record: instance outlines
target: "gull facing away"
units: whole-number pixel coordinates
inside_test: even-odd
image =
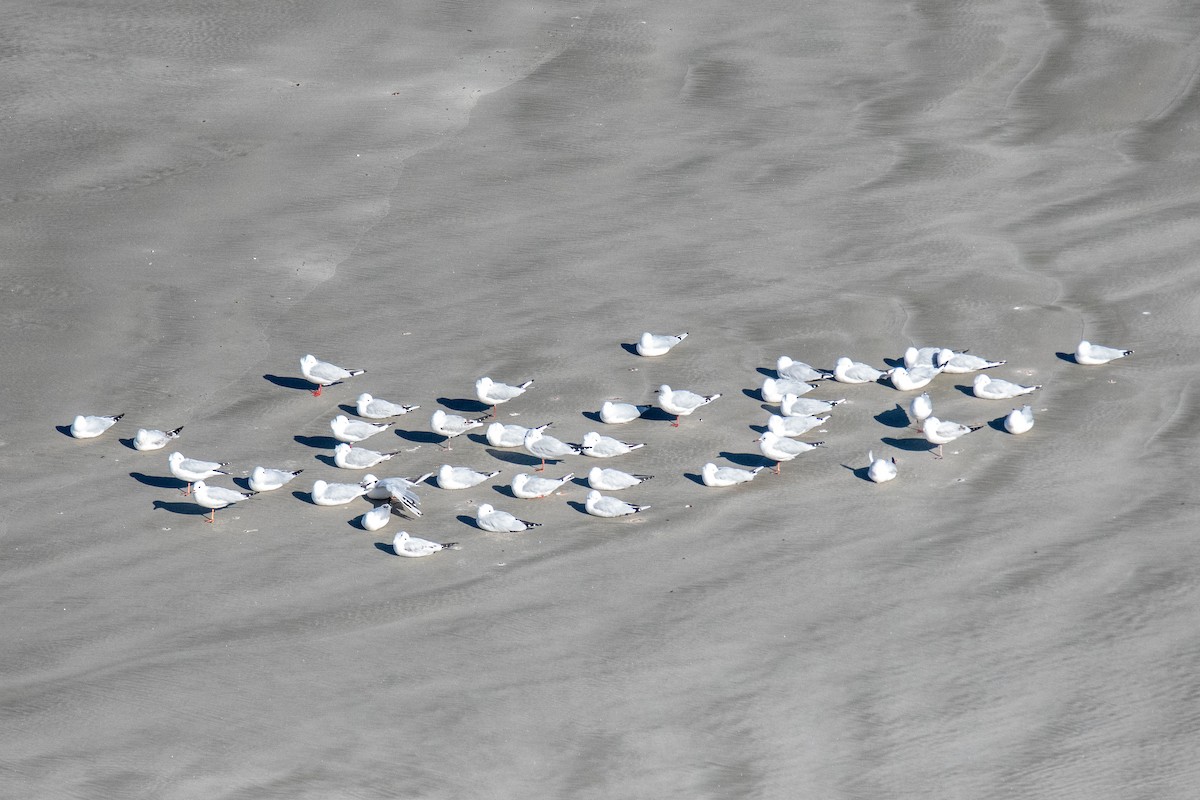
[[[968,426],[960,423],[940,420],[934,416],[930,416],[925,420],[922,431],[927,441],[937,446],[934,453],[935,457],[939,459],[943,457],[943,445],[951,442],[971,432],[981,429],[984,425]]]
[[[557,460],[572,454],[579,454],[583,451],[580,445],[568,444],[543,432],[552,423],[547,423],[527,431],[523,444],[525,450],[541,460],[541,466],[534,471],[544,471],[546,460]]]
[[[592,431],[586,434],[581,441],[581,451],[583,455],[598,458],[607,458],[625,454],[645,446],[645,443],[627,443]]]
[[[868,456],[869,464],[867,474],[869,479],[876,483],[881,483],[889,481],[895,478],[898,474],[898,470],[895,458],[887,459],[877,459],[873,456],[873,452],[869,451]]]
[[[489,377],[484,376],[478,379],[475,384],[476,395],[480,402],[492,406],[492,417],[496,416],[498,405],[509,401],[525,393],[526,389],[534,382],[532,378],[518,385],[511,385],[494,381]]]
[[[368,487],[359,484],[331,483],[318,479],[313,484],[310,492],[313,503],[320,506],[333,506],[347,504],[367,493]]]
[[[308,380],[318,386],[312,393],[316,397],[321,396],[324,387],[334,385],[349,378],[366,373],[364,369],[348,369],[320,360],[312,354],[306,354],[300,361],[302,374]]]
[[[443,464],[438,470],[436,476],[436,483],[440,488],[448,490],[456,490],[470,488],[500,474],[499,470],[488,473],[481,472],[465,467]]]
[[[483,426],[482,418],[478,419],[470,419],[454,414],[449,414],[441,409],[437,409],[431,416],[430,426],[433,432],[446,437],[447,442],[451,439],[463,434],[472,429]],[[447,450],[451,449],[446,443],[441,446]]]
[[[185,458],[181,452],[174,452],[168,456],[168,465],[173,476],[187,483],[187,488],[183,492],[184,496],[190,495],[193,484],[219,474],[229,475],[220,468],[228,466],[228,462],[212,462]]]
[[[1021,434],[1030,430],[1034,425],[1034,417],[1031,405],[1027,404],[1018,409],[1012,410],[1005,418],[1003,423],[1005,430],[1011,434]]]
[[[354,448],[348,443],[343,442],[336,445],[334,459],[336,466],[345,469],[364,469],[372,467],[384,461],[389,460],[402,451],[380,452],[364,448]]]
[[[816,442],[808,443],[785,437],[780,436],[768,430],[756,440],[763,455],[777,463],[774,469],[775,474],[781,474],[781,462],[791,460],[803,453],[824,445],[824,442]]]
[[[588,473],[587,481],[590,488],[605,491],[617,491],[635,486],[649,480],[654,476],[633,474],[610,468],[593,467]]]
[[[939,360],[938,364],[932,365],[919,364],[910,368],[902,367],[895,367],[887,373],[889,380],[894,388],[900,391],[913,391],[924,388],[943,370],[944,364]]]
[[[366,512],[360,517],[360,523],[367,531],[375,531],[380,529],[387,525],[390,520],[392,515],[392,511],[390,503],[383,503]]]
[[[526,473],[519,473],[512,478],[510,488],[516,497],[524,499],[532,499],[543,498],[552,494],[573,478],[575,474],[569,473],[559,479],[544,478]]]
[[[705,396],[684,389],[672,390],[669,385],[663,384],[657,390],[659,407],[667,413],[675,415],[676,419],[671,425],[678,428],[681,416],[689,415],[699,408],[712,402],[721,397],[720,393]]]
[[[925,420],[932,414],[933,406],[930,395],[926,392],[913,398],[910,404],[908,412],[913,424],[917,431],[921,431]]]
[[[76,415],[70,427],[70,432],[73,437],[79,439],[98,437],[122,418],[124,414],[116,415]]]
[[[797,437],[826,423],[830,417],[820,418],[811,415],[797,416],[789,416],[771,415],[768,420],[768,430],[785,437]]]
[[[760,392],[762,399],[769,403],[780,403],[784,396],[791,394],[801,396],[817,388],[809,383],[788,378],[777,378],[765,377]]]
[[[510,513],[496,509],[490,504],[483,503],[477,508],[476,523],[483,530],[494,532],[519,532],[541,526],[541,523],[535,523],[519,519]]]
[[[709,462],[704,465],[701,471],[702,482],[708,487],[727,487],[752,481],[765,467],[760,466],[750,470],[733,467],[718,467],[715,463]]]
[[[1075,351],[1074,356],[1077,363],[1083,365],[1100,365],[1105,364],[1115,359],[1132,355],[1134,351],[1130,349],[1122,349],[1092,344],[1084,339],[1079,344]]]
[[[169,431],[165,431],[154,429],[139,429],[135,435],[133,442],[134,448],[140,451],[150,451],[162,449],[170,442],[178,437],[183,428],[181,426]]]
[[[688,336],[687,332],[676,335],[656,334],[644,331],[636,345],[636,350],[639,355],[649,357],[660,356],[666,353]]]
[[[844,383],[858,384],[876,382],[887,373],[861,362],[854,362],[848,357],[839,357],[835,363],[835,380]]]
[[[961,353],[948,349],[944,349],[939,356],[944,364],[943,371],[949,374],[964,374],[994,368],[1005,364],[1007,360],[991,361],[969,353]]]
[[[612,518],[625,516],[649,510],[652,506],[631,504],[617,498],[605,496],[596,490],[591,490],[586,497],[585,506],[586,511],[589,515],[605,518]]]
[[[803,382],[824,380],[833,378],[834,371],[815,368],[804,362],[796,361],[787,356],[780,356],[777,360],[776,369],[777,377],[795,380]]]
[[[415,558],[428,556],[446,549],[456,549],[458,542],[439,543],[419,538],[411,537],[406,531],[400,531],[395,536],[392,544],[393,550],[397,556]]]
[[[629,422],[640,417],[652,408],[652,405],[638,405],[627,403],[617,403],[610,401],[606,401],[602,404],[599,414],[601,421],[607,424],[621,424]]]
[[[417,405],[407,405],[394,403],[379,398],[375,398],[370,394],[364,392],[358,396],[356,403],[356,409],[359,416],[371,419],[385,419],[397,416],[402,416],[421,407]]]
[[[208,486],[202,479],[194,483],[193,499],[198,505],[210,509],[210,515],[204,520],[209,523],[215,522],[215,510],[226,507],[256,494],[256,492],[245,493],[217,486]]]
[[[491,446],[499,448],[512,448],[523,447],[525,436],[531,428],[519,425],[494,422],[488,425],[485,435],[488,442]]]
[[[352,420],[344,415],[338,415],[329,422],[334,438],[343,443],[354,444],[365,440],[391,427],[394,423],[390,422],[384,423],[371,423],[360,420]]]
[[[272,491],[281,488],[292,480],[303,471],[302,469],[291,471],[256,466],[252,471],[249,481],[249,488],[256,492]]]
[[[780,412],[782,416],[798,416],[815,415],[829,412],[836,406],[845,402],[845,398],[829,401],[819,400],[812,398],[803,397],[793,394],[785,394],[780,404]]]
[[[1025,386],[1005,380],[992,378],[984,373],[975,377],[973,383],[973,394],[977,397],[985,399],[1009,399],[1031,393],[1041,388],[1041,385]]]

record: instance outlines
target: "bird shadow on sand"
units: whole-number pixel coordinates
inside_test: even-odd
[[[496,484],[492,486],[494,491],[507,498],[513,499],[517,499],[511,488],[511,486],[506,484]]]
[[[934,445],[923,438],[918,438],[914,437],[901,439],[890,437],[882,437],[881,442],[887,445],[904,451],[913,452],[931,451],[936,449],[936,445]]]
[[[478,400],[466,398],[450,398],[442,397],[437,399],[437,403],[441,406],[454,412],[472,414],[481,414],[491,412],[491,406],[486,405]]]
[[[684,477],[689,480],[697,484],[702,486],[704,485],[702,476],[700,474],[692,473],[684,473]]]
[[[398,555],[395,551],[391,543],[379,542],[375,542],[374,545],[375,549],[389,556],[393,556],[394,557]]]
[[[591,411],[585,411],[581,412],[584,417],[593,422],[598,423],[603,423],[599,412]]]
[[[843,467],[849,470],[858,478],[867,482],[871,482],[868,475],[869,471],[869,467],[860,467],[856,468],[846,464],[842,464]]]
[[[904,367],[904,362],[902,358],[884,358],[883,360],[884,364],[890,368]]]
[[[717,455],[721,458],[741,467],[753,468],[761,466],[773,467],[775,462],[767,458],[760,454],[752,453],[734,453],[723,451]]]
[[[195,516],[198,515],[207,515],[210,510],[192,502],[177,502],[157,500],[153,501],[153,508],[168,511],[175,514]]]
[[[347,415],[358,415],[357,406],[346,403],[342,403],[337,406],[338,410]]]
[[[569,506],[577,511],[586,515],[587,513],[586,507],[585,503],[580,502],[572,500],[567,503]]]
[[[882,412],[874,417],[875,420],[886,426],[894,428],[904,428],[909,427],[910,421],[907,412],[897,403],[894,408]]]
[[[54,427],[57,431],[70,438],[74,438],[71,433],[71,425],[58,425]]]
[[[742,390],[743,394],[748,398],[765,403],[767,402],[763,396],[761,390],[758,388],[747,388]]]
[[[954,388],[966,396],[974,398],[975,396],[973,386],[960,384],[956,384]]]
[[[278,376],[270,374],[266,374],[262,377],[273,384],[282,388],[311,392],[315,390],[315,385],[305,379],[291,376]]]
[[[326,454],[319,454],[315,456],[316,460],[317,460],[328,466],[337,468],[335,458]]]
[[[119,443],[132,450],[137,450],[134,438],[130,437],[131,438],[122,438],[118,439]]]
[[[166,489],[176,489],[181,491],[186,488],[187,483],[171,476],[161,476],[147,475],[136,471],[129,473],[130,477],[142,484],[155,488]]]
[[[769,431],[769,425],[756,425],[750,425],[748,426],[752,431],[761,435]]]
[[[1007,415],[989,421],[985,424],[998,432],[1008,433],[1004,425],[1005,420]]]
[[[527,467],[536,467],[540,466],[542,462],[539,458],[523,452],[517,451],[504,450],[493,448],[484,448],[489,455],[498,460],[517,465]],[[561,462],[548,459],[546,463],[549,467]]]
[[[406,430],[395,428],[395,432],[397,436],[407,441],[423,444],[442,444],[447,441],[445,436],[430,431],[416,430]]]
[[[759,367],[755,369],[757,372],[765,377],[768,377],[778,379],[778,374],[776,370],[771,368],[763,367]]]
[[[321,449],[333,449],[338,445],[338,441],[332,437],[328,436],[319,436],[297,435],[293,437],[296,442],[309,447]]]
[[[1057,352],[1054,354],[1060,359],[1069,363],[1074,364],[1079,364],[1073,353]]]
[[[241,489],[245,491],[252,491],[250,487],[250,479],[247,477],[232,477],[232,482]]]
[[[311,492],[300,490],[296,490],[291,493],[293,497],[306,503],[315,505]]]
[[[634,355],[639,355],[637,351],[637,347],[636,343],[621,343],[621,348],[628,353]]]
[[[456,515],[456,520],[465,525],[482,530],[479,525],[475,517],[463,514]]]
[[[639,417],[639,419],[653,421],[662,421],[675,422],[675,416],[654,405]]]

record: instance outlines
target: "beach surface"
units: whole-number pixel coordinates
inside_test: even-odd
[[[1054,798],[1192,798],[1200,781],[1200,654],[1196,468],[1200,105],[1200,18],[1180,3],[800,4],[528,2],[56,4],[15,2],[0,36],[6,78],[0,88],[0,305],[7,369],[0,391],[0,641],[0,795],[36,798]],[[882,385],[820,384],[811,397],[847,400],[807,439],[827,444],[735,489],[702,486],[701,465],[769,465],[754,441],[774,408],[758,392],[782,354],[826,368],[842,355],[885,369],[911,345],[945,345],[1006,362],[993,376],[1044,388],[1013,402],[973,398],[970,375],[939,375],[929,387],[937,417],[984,426],[935,457],[904,411],[914,394]],[[371,505],[314,506],[312,481],[357,482],[364,474],[336,468],[329,420],[365,393],[422,407],[363,445],[400,454],[371,472],[414,477],[448,462],[502,474],[468,491],[419,486],[424,514],[368,533],[356,521]],[[533,387],[497,412],[502,423],[542,425],[571,443],[593,430],[647,446],[605,462],[572,455],[546,472],[581,476],[550,499],[515,499],[507,483],[537,460],[468,433],[443,450],[427,423],[435,408],[482,417],[472,386],[481,375]],[[292,485],[216,512],[213,526],[166,467],[170,451],[231,464],[213,483],[238,488],[255,465],[305,470]],[[603,400],[650,403],[662,383],[723,397],[672,427],[661,412],[619,427],[596,421]],[[625,519],[585,515],[585,471],[597,464],[655,476],[619,496],[652,509]],[[367,373],[313,396],[298,367],[306,352]],[[522,534],[486,533],[473,523],[482,502],[543,525]],[[398,530],[459,547],[424,559],[396,558],[389,543]],[[1137,351],[1106,366],[1082,367],[1070,356],[1081,339]],[[642,331],[691,334],[663,358],[639,358],[631,347]],[[96,440],[67,435],[76,413],[126,415]],[[160,452],[135,451],[135,431],[185,426],[179,440]],[[866,481],[867,452],[898,460],[899,478],[881,486]],[[1008,435],[999,420],[1027,401],[1037,417],[1030,433]]]

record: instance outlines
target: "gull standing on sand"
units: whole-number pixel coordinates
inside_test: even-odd
[[[210,514],[205,521],[209,523],[215,522],[215,510],[226,507],[256,494],[256,492],[245,493],[217,486],[208,486],[202,479],[194,483],[193,499],[198,505],[210,509]]]
[[[70,432],[73,437],[78,439],[91,438],[99,436],[111,427],[125,415],[119,414],[117,415],[76,415],[70,427]]]
[[[1034,417],[1031,405],[1026,404],[1019,409],[1015,409],[1006,416],[1003,423],[1005,430],[1011,434],[1021,434],[1030,430],[1034,424]]]
[[[220,468],[228,466],[228,462],[212,462],[185,458],[181,452],[174,452],[168,456],[168,465],[173,476],[187,483],[187,488],[182,492],[186,497],[191,493],[192,484],[220,474],[229,475]]]
[[[815,368],[804,362],[796,361],[787,356],[780,356],[777,360],[776,368],[777,378],[788,379],[804,382],[831,379],[834,375],[833,371]]]
[[[617,498],[605,496],[596,490],[591,490],[588,494],[585,501],[585,510],[589,515],[605,518],[612,518],[630,515],[649,510],[652,506],[631,504]]]
[[[525,473],[520,473],[513,476],[510,487],[515,497],[523,499],[532,499],[543,498],[552,494],[573,478],[575,474],[569,473],[559,479],[544,478]]]
[[[456,549],[458,542],[439,543],[419,538],[411,537],[406,531],[400,531],[395,536],[392,544],[393,550],[397,556],[413,558],[428,556],[446,549]]]
[[[459,490],[473,487],[500,474],[499,470],[488,473],[480,472],[466,467],[454,466],[444,463],[438,470],[436,476],[436,483],[440,488],[448,490]]]
[[[334,385],[348,378],[364,374],[366,370],[360,369],[346,369],[328,362],[322,361],[312,354],[303,356],[300,362],[302,373],[306,379],[317,385],[317,389],[312,391],[313,396],[320,397],[324,387]]]
[[[334,459],[336,466],[345,469],[364,469],[372,467],[384,461],[389,460],[402,451],[380,452],[364,448],[354,448],[348,443],[344,442],[336,445]]]
[[[961,353],[948,349],[944,349],[939,356],[944,364],[943,371],[949,374],[964,374],[994,368],[1005,364],[1007,360],[991,361],[969,353]]]
[[[532,378],[516,386],[494,381],[489,377],[484,376],[478,379],[475,384],[476,395],[480,402],[492,406],[492,417],[496,416],[498,405],[509,401],[525,393],[526,389],[534,382]]]
[[[360,420],[352,420],[344,415],[338,415],[329,422],[334,438],[341,442],[347,443],[352,445],[365,440],[391,427],[394,423],[390,422],[384,423],[371,423]]]
[[[1041,388],[1041,385],[1026,386],[1000,379],[995,379],[985,374],[975,376],[973,383],[973,393],[976,397],[986,399],[1009,399],[1031,393]]]
[[[815,415],[829,412],[836,406],[845,402],[845,398],[830,401],[826,401],[803,397],[793,394],[785,394],[780,404],[780,411],[782,416],[800,416]]]
[[[638,405],[627,403],[617,403],[610,401],[606,401],[602,404],[599,414],[601,421],[607,424],[621,424],[629,422],[640,417],[652,408],[652,405]]]
[[[971,432],[981,429],[984,425],[968,426],[960,423],[940,420],[930,415],[925,421],[922,427],[922,431],[927,441],[936,445],[934,454],[936,458],[943,458],[943,445],[951,442]]]
[[[459,415],[449,414],[442,409],[438,409],[432,414],[430,424],[433,432],[446,437],[447,442],[452,438],[463,434],[472,429],[483,426],[483,419],[468,419]],[[446,444],[442,444],[443,448],[447,450],[452,449]]]
[[[610,468],[593,467],[588,473],[587,481],[590,488],[605,491],[617,491],[632,487],[649,480],[654,476],[633,474]]]
[[[495,509],[492,505],[484,503],[477,508],[476,523],[483,530],[494,532],[519,532],[541,526],[541,523],[535,523],[519,519],[510,513]]]
[[[494,447],[503,448],[512,448],[523,447],[525,436],[531,428],[519,425],[494,422],[488,425],[485,435],[488,443]]]
[[[801,396],[813,391],[816,387],[808,383],[788,378],[777,378],[765,377],[760,392],[762,399],[769,403],[780,403],[784,396],[791,394]]]
[[[797,416],[789,416],[771,415],[768,420],[768,430],[785,437],[795,437],[800,436],[826,423],[830,417],[820,418],[811,415]]]
[[[858,384],[876,382],[887,373],[861,362],[854,362],[848,357],[839,357],[835,363],[834,378],[838,381],[844,383]]]
[[[320,506],[333,506],[347,504],[367,493],[368,487],[361,484],[331,483],[318,479],[313,484],[310,492],[313,503]]]
[[[249,488],[256,492],[272,491],[281,488],[292,480],[303,471],[302,469],[291,471],[256,466],[252,471],[249,480]]]
[[[909,407],[909,416],[917,430],[921,431],[924,421],[932,414],[933,406],[930,395],[926,392],[913,398]]]
[[[581,451],[583,455],[598,458],[607,458],[622,455],[645,446],[645,443],[627,443],[592,431],[586,434],[581,441]]]
[[[135,435],[133,442],[134,448],[140,451],[150,451],[162,449],[170,442],[178,437],[183,428],[181,426],[169,431],[165,431],[154,429],[139,429]]]
[[[803,453],[824,445],[823,441],[808,443],[785,437],[780,436],[768,430],[754,441],[759,443],[760,449],[764,456],[777,462],[773,470],[775,474],[780,475],[782,462],[791,460]]]
[[[364,529],[371,531],[375,531],[380,529],[387,525],[391,518],[392,514],[391,504],[387,503],[383,503],[362,514],[360,518],[360,523]]]
[[[867,475],[870,480],[876,483],[881,483],[889,481],[895,478],[898,474],[898,470],[895,458],[887,459],[877,459],[873,456],[873,452],[869,451],[868,456],[869,465]]]
[[[536,471],[544,471],[546,460],[557,460],[572,454],[579,454],[583,451],[580,445],[566,443],[554,437],[545,434],[544,430],[552,423],[547,423],[527,431],[523,444],[524,449],[531,454],[541,459],[541,465]]]
[[[359,416],[371,419],[385,419],[397,416],[402,416],[421,407],[417,405],[406,405],[394,403],[378,398],[374,398],[371,394],[363,392],[357,399],[356,404],[357,412]]]
[[[760,466],[750,470],[732,467],[718,467],[715,463],[709,462],[704,465],[701,471],[702,482],[708,487],[727,487],[752,481],[765,467]]]
[[[1098,365],[1105,364],[1115,359],[1131,355],[1134,351],[1130,349],[1121,349],[1098,345],[1094,345],[1083,339],[1075,350],[1074,356],[1077,363],[1083,365]]]
[[[648,332],[644,332],[636,345],[636,350],[639,355],[649,357],[664,355],[688,336],[687,332],[677,335],[655,334]]]
[[[709,395],[701,395],[684,389],[672,390],[669,385],[663,384],[655,391],[659,395],[658,404],[661,409],[676,416],[675,421],[671,423],[674,428],[679,426],[681,416],[689,415],[699,408],[716,400],[721,397],[720,393]]]

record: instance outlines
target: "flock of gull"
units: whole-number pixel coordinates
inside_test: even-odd
[[[846,384],[885,383],[902,392],[920,392],[940,374],[975,373],[971,393],[982,399],[1007,400],[1025,396],[1041,388],[992,377],[987,371],[1006,364],[944,347],[908,347],[902,365],[883,370],[842,356],[831,369],[821,369],[782,355],[776,363],[775,376],[763,380],[761,398],[779,407],[756,442],[778,475],[783,464],[825,444],[798,438],[826,423],[829,413],[845,399],[821,400],[805,396],[823,382]],[[534,381],[512,385],[481,377],[475,383],[476,398],[492,410],[489,416],[469,418],[437,408],[430,417],[430,430],[443,438],[442,448],[450,451],[450,440],[483,427],[487,442],[495,448],[520,448],[541,461],[535,470],[514,475],[509,486],[514,497],[522,499],[548,498],[576,477],[572,472],[557,478],[542,477],[547,462],[578,455],[599,459],[623,456],[645,446],[591,431],[577,443],[565,442],[547,433],[550,423],[531,428],[495,421],[499,406],[521,397]],[[422,515],[416,488],[431,479],[441,490],[469,489],[500,474],[444,463],[437,471],[415,478],[366,476],[356,483],[313,482],[309,496],[315,505],[338,506],[363,498],[375,502],[358,520],[365,530],[378,531],[397,513],[414,519]],[[400,453],[371,450],[360,443],[386,430],[420,406],[395,403],[362,392],[356,401],[357,420],[340,413],[330,421],[336,467],[347,470],[375,469]],[[285,487],[303,471],[257,466],[250,472],[246,492],[207,483],[212,478],[229,475],[228,463],[190,458],[173,451],[167,459],[171,474],[186,485],[182,493],[210,511],[205,522],[215,522],[215,512],[255,495]],[[585,511],[596,517],[619,518],[647,511],[651,506],[635,504],[608,494],[636,487],[653,477],[597,466],[588,470]],[[936,418],[928,391],[913,397],[906,410],[912,424],[934,448],[934,457],[942,458],[942,447],[982,427]],[[655,391],[657,408],[674,417],[671,425],[720,398],[721,393],[707,395],[663,384]],[[363,374],[365,370],[344,368],[309,355],[300,359],[301,373],[316,387],[312,394],[320,397],[324,388]],[[484,502],[477,507],[475,523],[482,531],[518,532],[541,526]],[[700,470],[701,483],[712,488],[750,483],[764,468],[722,467],[710,462]],[[418,539],[401,530],[392,540],[396,555],[420,558],[458,545]],[[656,406],[604,401],[598,418],[607,425],[625,424],[643,417]],[[97,438],[125,416],[79,415],[70,426],[70,434],[77,439]],[[1081,342],[1073,356],[1080,365],[1098,365],[1130,355],[1133,351]],[[640,356],[664,356],[689,335],[642,334],[634,349]],[[139,428],[131,445],[140,452],[163,449],[180,437],[182,427],[167,431]],[[879,484],[898,477],[895,458],[877,458],[871,450],[865,477]],[[1024,434],[1034,426],[1033,408],[1027,404],[1012,410],[1002,423],[1010,434]]]

